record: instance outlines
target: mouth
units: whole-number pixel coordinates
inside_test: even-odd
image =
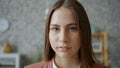
[[[71,49],[71,47],[65,46],[61,46],[57,48],[62,52],[66,52]]]

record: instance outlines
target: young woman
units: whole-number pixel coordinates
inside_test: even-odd
[[[47,19],[46,27],[45,40],[45,59],[44,61],[29,65],[24,68],[106,68],[106,67],[97,63],[96,63],[94,55],[92,50],[91,39],[91,33],[90,24],[86,13],[82,5],[76,0],[58,0],[53,6],[51,9]]]

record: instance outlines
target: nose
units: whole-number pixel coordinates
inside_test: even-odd
[[[59,38],[60,42],[68,42],[68,32],[67,31],[63,29],[63,30],[60,31]]]

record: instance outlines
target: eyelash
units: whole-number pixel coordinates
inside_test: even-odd
[[[68,30],[72,31],[76,31],[77,29],[77,27],[69,27]]]
[[[52,27],[51,29],[50,27],[50,30],[57,31],[60,29],[56,27]]]
[[[76,27],[68,27],[67,30],[70,31],[77,31],[79,29]],[[61,30],[57,27],[51,27],[50,30],[55,31],[55,32]]]

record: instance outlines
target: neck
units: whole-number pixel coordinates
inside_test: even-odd
[[[63,57],[55,56],[55,60],[54,61],[57,67],[60,68],[78,68],[80,64],[80,61],[78,56],[67,57]]]

